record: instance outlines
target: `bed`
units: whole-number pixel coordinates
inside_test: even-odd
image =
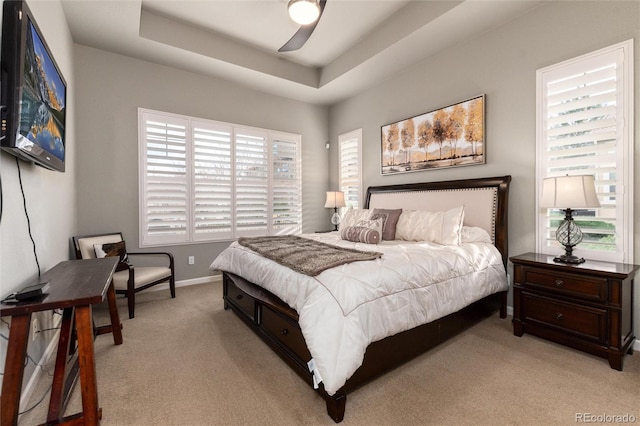
[[[376,245],[342,240],[340,231],[303,235],[304,239],[381,255],[374,260],[354,261],[310,275],[293,270],[266,258],[247,246],[234,242],[213,261],[210,269],[223,272],[223,296],[225,309],[232,311],[325,399],[328,415],[337,423],[344,419],[347,393],[380,375],[419,355],[499,310],[501,319],[506,317],[508,239],[507,230],[507,213],[510,176],[371,187],[367,191],[364,209],[351,214],[403,209],[398,225],[398,240],[382,240]],[[462,211],[457,243],[445,244],[413,239],[406,240],[416,226],[407,218],[424,217]]]

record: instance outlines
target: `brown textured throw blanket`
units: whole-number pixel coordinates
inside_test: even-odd
[[[247,237],[239,238],[238,243],[256,252],[269,259],[273,260],[298,272],[311,276],[315,276],[326,270],[340,265],[357,261],[373,260],[381,257],[382,253],[377,252],[363,251],[335,246],[309,239],[290,235],[285,236],[257,237]]]

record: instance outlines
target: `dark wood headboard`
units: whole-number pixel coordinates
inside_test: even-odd
[[[465,209],[465,225],[482,227],[490,234],[495,245],[502,255],[503,262],[506,269],[508,257],[508,195],[511,176],[507,176],[458,180],[368,187],[365,202],[365,208],[401,208],[409,210],[417,210],[440,211],[464,205]]]

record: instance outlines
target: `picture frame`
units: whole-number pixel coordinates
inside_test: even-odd
[[[478,96],[441,108],[416,116],[381,126],[381,174],[386,175],[482,164],[486,164],[485,117],[485,94]]]

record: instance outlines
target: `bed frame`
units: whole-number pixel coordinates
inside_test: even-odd
[[[488,231],[501,254],[506,269],[508,254],[507,210],[510,176],[499,177],[372,187],[368,188],[364,208],[397,208],[431,210],[445,210],[465,204],[465,225],[483,227]],[[368,346],[363,363],[347,381],[344,386],[333,395],[328,394],[321,383],[317,391],[325,400],[329,416],[337,423],[344,419],[347,393],[380,375],[406,362],[456,335],[498,310],[501,318],[506,318],[507,291],[490,295],[450,315],[373,343]],[[264,289],[236,275],[223,272],[223,297],[225,310],[230,309],[236,314],[296,372],[313,388],[313,377],[306,364],[311,358],[298,323],[298,313],[276,296]]]

